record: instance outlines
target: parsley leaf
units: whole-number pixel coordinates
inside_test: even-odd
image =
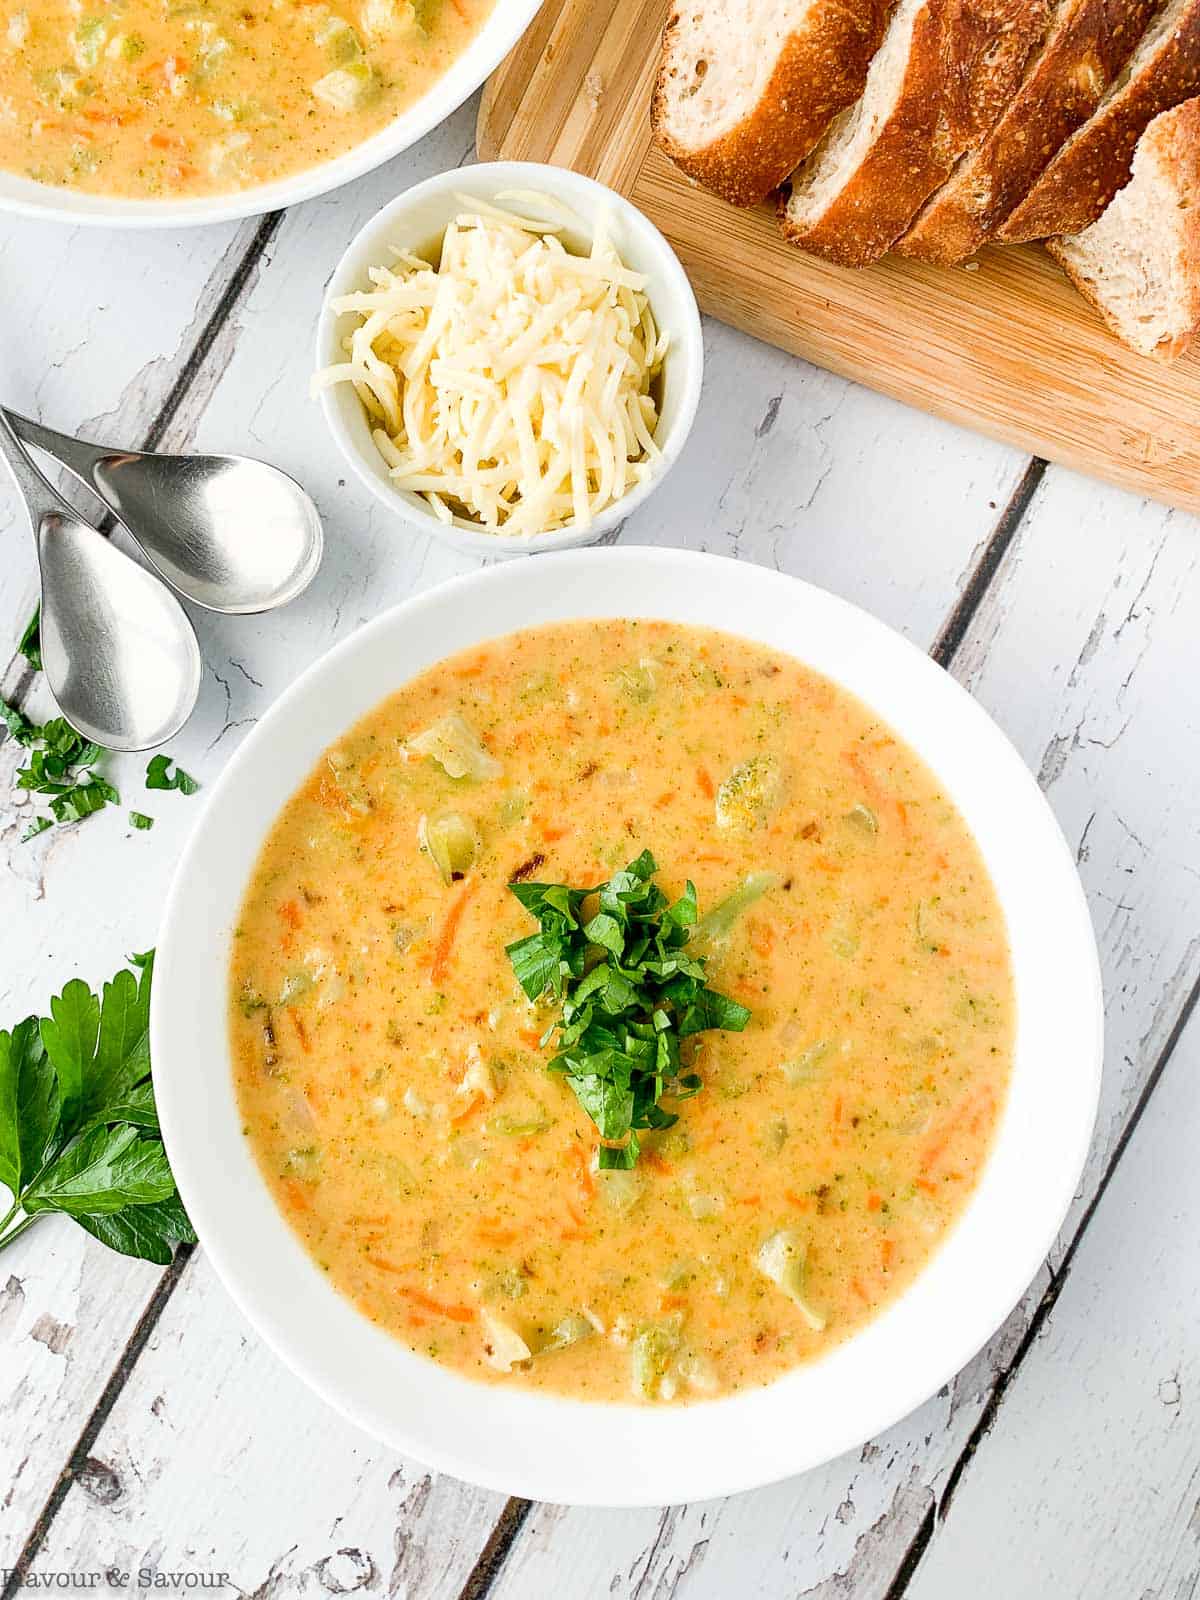
[[[12,1205],[0,1219],[0,1250],[47,1211],[68,1214],[96,1238],[119,1252],[164,1264],[170,1260],[176,1244],[195,1238],[180,1202],[159,1133],[150,1074],[148,1031],[153,953],[130,958],[136,971],[123,970],[96,995],[81,980],[72,980],[51,1003],[49,1018],[26,1018],[10,1031],[0,1031],[0,1184],[10,1191]]]
[[[170,1265],[177,1243],[195,1243],[195,1234],[179,1200],[177,1195],[162,1202],[132,1206],[123,1211],[112,1213],[75,1215],[74,1220],[89,1233],[113,1250],[163,1265]]]
[[[132,809],[129,813],[129,822],[136,831],[149,831],[154,825],[154,818],[144,813]]]
[[[699,1075],[686,1070],[680,1054],[681,1040],[710,1029],[741,1031],[751,1018],[748,1008],[706,986],[706,960],[687,952],[689,936],[699,919],[696,891],[690,880],[680,898],[671,903],[654,881],[658,863],[647,850],[606,882],[590,888],[523,882],[509,883],[511,892],[539,923],[539,931],[505,947],[517,979],[530,1000],[548,1000],[560,1006],[560,1016],[546,1037],[557,1033],[556,1050],[547,1070],[562,1074],[600,1133],[599,1165],[603,1169],[634,1167],[640,1151],[639,1131],[669,1128],[678,1118],[661,1104],[664,1094],[675,1100],[687,1099],[702,1087]]]
[[[11,1032],[0,1032],[0,1182],[15,1193],[20,1190],[26,1177],[37,1173],[45,1163],[60,1116],[59,1088],[40,1036],[37,1019],[31,1017],[16,1025]]]
[[[56,795],[50,801],[50,810],[55,820],[60,823],[78,821],[111,804],[119,804],[120,798],[118,791],[105,780],[89,775],[86,781],[75,785],[64,792]]]
[[[18,649],[33,669],[39,672],[43,670],[40,635],[40,606],[35,609],[18,642]]]
[[[199,783],[162,752],[151,758],[147,767],[145,785],[148,790],[177,790],[185,796],[193,795],[200,787]],[[173,764],[175,769],[173,773],[168,770]]]
[[[22,1195],[21,1205],[27,1214],[51,1209],[71,1214],[104,1214],[167,1199],[176,1191],[161,1142],[142,1139],[135,1127],[120,1123],[114,1127],[98,1126],[71,1143],[62,1155],[46,1169]]]
[[[26,718],[18,709],[0,698],[0,718],[16,742],[24,746],[32,745],[40,736],[40,729]]]

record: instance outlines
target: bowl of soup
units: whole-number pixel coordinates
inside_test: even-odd
[[[835,597],[772,571],[687,552],[617,548],[502,564],[419,596],[372,622],[303,675],[253,731],[211,793],[163,913],[151,1028],[158,1109],[179,1187],[215,1268],[260,1334],[318,1393],[378,1437],[436,1467],[500,1491],[573,1504],[649,1504],[727,1494],[816,1466],[887,1427],[947,1381],[1000,1325],[1042,1262],[1073,1194],[1094,1121],[1101,1050],[1101,996],[1093,935],[1071,855],[1031,775],[990,718],[942,670],[891,630]]]
[[[111,226],[175,226],[218,221],[275,210],[339,187],[403,152],[459,107],[514,46],[538,9],[538,0],[287,0],[254,8],[229,0],[207,0],[204,6],[164,7],[159,0],[127,0],[121,7],[81,6],[74,0],[33,0],[10,8],[0,36],[0,208],[38,217]]]

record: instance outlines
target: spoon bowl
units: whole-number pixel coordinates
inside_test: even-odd
[[[162,577],[187,599],[209,610],[229,614],[250,614],[275,609],[301,594],[319,568],[323,549],[321,521],[314,502],[293,478],[266,463],[242,457],[119,451],[77,440],[8,411],[7,417],[18,437],[55,458],[109,506]]]
[[[81,735],[110,750],[129,751],[148,749],[171,738],[189,717],[198,695],[203,668],[194,629],[178,600],[164,584],[113,545],[73,510],[37,470],[0,413],[0,452],[6,459],[30,517],[40,566],[42,662],[47,682],[62,714]]]
[[[125,751],[152,748],[172,738],[193,711],[202,678],[201,658],[194,631],[177,600],[161,582],[80,519],[51,511],[43,516],[35,530],[42,585],[41,648],[44,673],[61,712],[78,732],[106,748]]]

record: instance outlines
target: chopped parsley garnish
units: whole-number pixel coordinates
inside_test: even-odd
[[[132,809],[129,813],[129,822],[136,831],[148,831],[154,826],[154,818],[144,813]]]
[[[196,780],[164,754],[160,753],[151,758],[147,767],[145,783],[147,790],[176,790],[187,797],[196,793],[200,786]],[[169,770],[174,764],[174,772]]]
[[[15,707],[0,698],[0,718],[4,723],[11,737],[18,743],[27,747],[37,741],[40,733],[39,728],[28,719]]]
[[[49,1018],[28,1017],[0,1035],[0,1185],[11,1194],[7,1211],[0,1200],[0,1250],[13,1241],[47,1211],[65,1213],[101,1242],[124,1254],[167,1265],[177,1244],[195,1237],[179,1199],[160,1136],[150,1076],[148,1029],[153,953],[131,958],[136,971],[123,970],[96,995],[81,980],[74,980],[51,1002]]]
[[[54,824],[79,821],[110,804],[120,803],[118,791],[94,769],[104,752],[101,746],[84,738],[61,716],[39,726],[30,721],[19,710],[0,699],[0,717],[12,738],[29,752],[27,763],[16,771],[15,780],[17,788],[49,798],[49,815],[36,815],[22,836],[23,842],[38,836]]]
[[[581,890],[558,884],[511,882],[508,888],[539,923],[540,931],[506,947],[521,989],[532,1000],[549,1000],[561,1006],[561,1018],[546,1031],[543,1046],[558,1033],[548,1070],[561,1073],[600,1132],[599,1168],[632,1168],[640,1153],[639,1131],[669,1129],[679,1118],[660,1104],[665,1094],[678,1101],[694,1095],[703,1085],[698,1074],[683,1069],[679,1047],[685,1038],[712,1029],[743,1031],[752,1014],[746,1007],[706,986],[705,958],[687,954],[688,935],[698,920],[697,892],[690,881],[681,897],[672,904],[653,881],[658,863],[648,850],[603,884]]]

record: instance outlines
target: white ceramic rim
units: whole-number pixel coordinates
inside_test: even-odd
[[[41,184],[16,174],[0,172],[0,212],[68,224],[123,229],[162,229],[214,224],[277,211],[332,191],[360,177],[409,149],[462,106],[516,45],[541,7],[542,0],[496,0],[494,10],[463,52],[418,100],[375,134],[335,158],[274,182],[225,194],[178,200],[145,200],[78,193],[58,186]]]
[[[396,489],[372,440],[358,397],[347,383],[321,390],[320,401],[325,421],[345,461],[365,488],[415,535],[432,535],[461,552],[484,557],[508,557],[559,550],[599,541],[633,514],[661,485],[678,460],[690,434],[700,400],[703,371],[703,333],[694,291],[675,251],[658,228],[631,202],[599,182],[567,169],[536,163],[485,163],[433,176],[405,191],[369,220],[349,245],[327,285],[317,329],[315,364],[318,370],[344,359],[339,343],[340,330],[331,303],[336,298],[367,286],[367,268],[387,262],[387,244],[405,242],[410,248],[423,249],[427,239],[418,226],[405,231],[405,220],[432,208],[444,213],[443,228],[457,210],[456,194],[491,200],[507,190],[539,191],[571,208],[588,225],[602,215],[626,264],[648,275],[646,292],[660,329],[671,335],[663,366],[663,407],[655,438],[662,455],[654,473],[582,529],[572,525],[537,535],[514,537],[477,531],[461,522],[443,524],[416,494]]]
[[[799,580],[743,563],[686,551],[619,547],[495,565],[411,599],[366,625],[299,677],[251,732],[213,788],[178,869],[164,909],[150,1019],[154,1078],[164,1136],[181,1192],[215,1270],[259,1334],[319,1395],[368,1432],[437,1469],[497,1491],[560,1503],[629,1506],[710,1498],[756,1487],[824,1463],[886,1429],[949,1381],[1003,1322],[1042,1264],[1075,1193],[1095,1119],[1102,1051],[1102,993],[1094,936],[1072,855],[1038,786],[1007,739],[969,695],[915,646],[852,605]],[[405,1350],[332,1289],[277,1210],[240,1130],[225,1033],[226,954],[242,891],[268,826],[330,740],[424,666],[485,639],[546,621],[619,615],[664,618],[727,629],[790,652],[858,694],[929,761],[967,820],[989,866],[1008,922],[1018,1000],[1014,1078],[992,1153],[966,1213],[910,1289],[854,1338],[765,1388],[685,1407],[605,1406],[474,1383]]]

